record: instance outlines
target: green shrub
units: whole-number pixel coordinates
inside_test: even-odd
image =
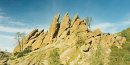
[[[128,43],[129,41],[130,43],[130,28],[129,28],[125,30],[124,29],[121,33],[120,31],[121,35],[121,36],[126,37]]]
[[[22,51],[23,52],[17,52],[13,54],[18,58],[24,56],[33,50],[31,50],[32,48],[33,47],[29,46]]]
[[[17,58],[13,57],[8,58],[11,60],[15,60]]]
[[[85,43],[85,39],[83,38],[81,34],[83,33],[77,32],[76,36],[78,36],[77,40],[78,38],[76,45],[77,48],[79,48]]]
[[[124,58],[123,59],[124,53],[124,51],[120,49],[115,46],[114,46],[112,47],[111,48],[112,53],[111,51],[110,55],[110,60],[109,65],[125,65]]]
[[[55,49],[53,49],[50,53],[50,64],[53,65],[60,65],[60,62],[59,58],[60,60],[59,53],[59,49],[57,48]]]
[[[0,60],[4,60],[2,59],[7,58],[10,56],[10,53],[4,51],[0,51]]]
[[[25,48],[26,49],[22,52],[27,53],[28,53],[32,51],[31,48],[32,50],[32,46],[27,46],[29,47]]]
[[[130,28],[129,28],[125,30],[124,29],[121,33],[120,31],[121,36],[125,37],[127,41],[127,42],[122,45],[122,49],[120,49],[115,46],[111,47],[110,60],[109,65],[129,65],[130,63]]]
[[[80,38],[80,40],[79,38],[76,44],[76,47],[79,48],[86,42],[84,40]]]
[[[92,56],[90,65],[103,65],[103,57],[102,53],[103,55],[103,50],[99,44],[97,47],[96,53],[95,51],[92,55]]]

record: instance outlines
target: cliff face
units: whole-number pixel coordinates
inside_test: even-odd
[[[101,57],[103,57],[101,64],[106,65],[108,64],[109,60],[109,55],[111,51],[110,47],[113,46],[117,46],[118,48],[122,48],[122,46],[121,46],[126,40],[125,38],[117,35],[118,34],[114,34],[102,33],[99,28],[94,31],[92,31],[89,29],[85,20],[81,20],[77,14],[72,21],[70,20],[69,15],[70,14],[66,13],[60,23],[59,20],[60,15],[59,14],[55,16],[49,29],[47,32],[44,32],[44,30],[40,31],[39,32],[37,28],[30,33],[24,38],[22,39],[20,43],[23,45],[23,50],[28,47],[31,46],[31,48],[32,52],[26,56],[14,60],[10,60],[10,64],[13,65],[51,65],[57,65],[61,64],[66,65],[89,65],[93,63],[94,63],[94,61],[93,56],[95,59],[95,55],[98,51],[101,52]],[[19,47],[18,45],[14,50],[14,53],[19,52],[20,52]],[[17,62],[14,61],[18,60],[17,61]],[[98,59],[97,57],[96,59]]]

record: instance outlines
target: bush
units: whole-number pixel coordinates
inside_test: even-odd
[[[123,45],[123,49],[120,49],[115,46],[111,47],[112,52],[110,54],[110,60],[109,65],[114,65],[112,64],[117,65],[128,65],[130,62],[130,49],[129,51],[130,45],[128,46],[126,46],[130,43],[126,43],[124,44]]]
[[[32,48],[33,47],[29,46],[22,51],[23,52],[17,52],[13,54],[18,58],[24,56],[33,50],[31,50]]]
[[[60,65],[60,62],[59,58],[60,60],[59,53],[59,49],[57,48],[55,49],[53,49],[50,53],[50,64],[53,65]]]
[[[81,34],[83,33],[77,32],[76,35],[77,36],[78,36],[77,40],[78,38],[76,45],[77,48],[79,48],[85,43],[85,39],[83,38]]]
[[[92,56],[91,63],[90,65],[103,65],[103,57],[102,53],[103,55],[103,50],[99,44],[97,47],[96,53],[95,51]]]
[[[79,48],[86,42],[81,38],[78,38],[78,40],[76,44],[76,47]]]
[[[110,54],[110,60],[109,65],[129,65],[130,63],[130,28],[129,28],[125,30],[124,29],[121,33],[120,31],[121,35],[121,36],[125,37],[127,41],[127,42],[122,45],[123,49],[120,49],[115,46],[111,47],[111,51],[112,51]]]
[[[4,51],[0,51],[0,60],[4,60],[2,59],[7,58],[10,56],[10,53]]]
[[[130,28],[129,28],[125,30],[124,29],[121,33],[121,36],[126,37],[128,43],[129,41],[130,43]]]

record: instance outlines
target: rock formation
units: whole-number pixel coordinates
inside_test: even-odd
[[[124,37],[119,36],[116,34],[102,33],[99,28],[94,31],[92,31],[89,29],[85,20],[80,19],[78,15],[76,15],[72,21],[70,20],[69,15],[70,14],[66,13],[63,18],[61,22],[59,24],[59,19],[60,15],[59,14],[55,16],[49,29],[47,32],[44,32],[44,30],[40,31],[38,31],[38,29],[33,30],[32,32],[28,34],[25,38],[22,39],[20,43],[23,44],[23,50],[29,46],[31,45],[33,53],[32,51],[29,55],[22,57],[24,58],[19,58],[19,59],[16,63],[15,61],[17,60],[12,60],[9,62],[14,62],[10,64],[13,65],[55,65],[50,63],[52,63],[51,58],[51,51],[53,51],[56,49],[58,49],[59,57],[60,64],[67,65],[90,65],[92,60],[91,59],[93,54],[96,53],[97,50],[99,46],[103,49],[103,53],[102,54],[104,58],[103,63],[103,65],[107,65],[109,61],[109,59],[108,58],[111,51],[110,47],[113,46],[117,46],[118,48],[122,48],[121,45],[126,41]],[[12,53],[20,52],[19,47],[18,45],[14,50],[14,52]]]

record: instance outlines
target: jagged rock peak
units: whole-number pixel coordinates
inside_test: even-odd
[[[70,25],[70,19],[68,11],[64,16],[60,25],[60,29],[65,29],[69,27]]]
[[[31,33],[30,32],[26,38],[26,40],[28,40],[33,36],[34,36],[37,31],[38,33],[38,29],[34,29]]]
[[[75,13],[74,20],[73,22],[77,20],[78,18],[79,20],[78,12],[76,15]]]
[[[44,29],[43,28],[40,32],[39,30],[39,34],[41,35],[45,33]]]
[[[81,25],[86,25],[88,23],[84,20],[82,20]]]
[[[58,14],[54,16],[51,26],[52,27],[54,25],[59,23],[60,14],[58,12]]]
[[[53,21],[56,20],[58,22],[60,17],[60,13],[56,14],[58,15],[55,15]]]
[[[49,36],[51,42],[52,38],[55,38],[57,35],[57,33],[59,29],[59,22],[60,14],[59,13],[55,16],[54,17],[54,18],[50,27],[48,36]]]
[[[79,20],[78,12],[77,15],[76,13],[72,22],[71,21],[71,26],[73,26],[73,25],[78,18]]]
[[[32,64],[41,65],[56,65],[54,64],[49,64],[52,63],[51,60],[55,60],[55,57],[53,57],[54,59],[51,58],[52,52],[58,52],[58,62],[59,60],[61,64],[66,65],[66,63],[72,65],[91,65],[90,63],[94,60],[90,60],[93,58],[93,54],[97,53],[97,51],[101,49],[102,53],[102,58],[106,60],[103,60],[104,63],[102,64],[104,65],[108,64],[109,58],[109,56],[111,52],[111,46],[117,46],[118,48],[122,48],[122,44],[127,40],[125,38],[117,35],[114,35],[106,33],[102,33],[99,28],[94,31],[89,31],[87,24],[85,20],[79,19],[78,15],[76,13],[73,23],[73,25],[70,24],[69,16],[68,11],[64,16],[60,24],[59,23],[59,19],[60,15],[58,13],[56,16],[55,15],[49,30],[45,33],[43,31],[45,30],[42,30],[42,33],[39,33],[38,29],[33,30],[30,34],[28,34],[26,38],[30,38],[29,40],[23,39],[23,41],[21,41],[21,44],[25,44],[23,45],[24,49],[29,47],[27,46],[31,46],[31,48],[32,52],[28,54],[28,55],[21,58],[20,58],[13,60],[9,60],[14,62],[15,63],[10,62],[9,61],[10,65],[34,65]],[[17,47],[15,49],[14,53],[17,52],[21,52],[19,51],[20,49],[18,44]],[[100,46],[101,48],[98,47]],[[70,27],[71,26],[73,27]],[[78,61],[79,60],[81,61]]]
[[[38,29],[34,29],[31,33],[38,32]]]
[[[60,27],[58,33],[58,37],[60,37],[62,33],[66,31],[68,29],[69,29],[71,24],[69,14],[67,11],[63,18],[60,24]]]
[[[44,29],[43,29],[39,32],[44,32]]]
[[[67,12],[66,11],[65,16],[68,16],[70,14]]]

